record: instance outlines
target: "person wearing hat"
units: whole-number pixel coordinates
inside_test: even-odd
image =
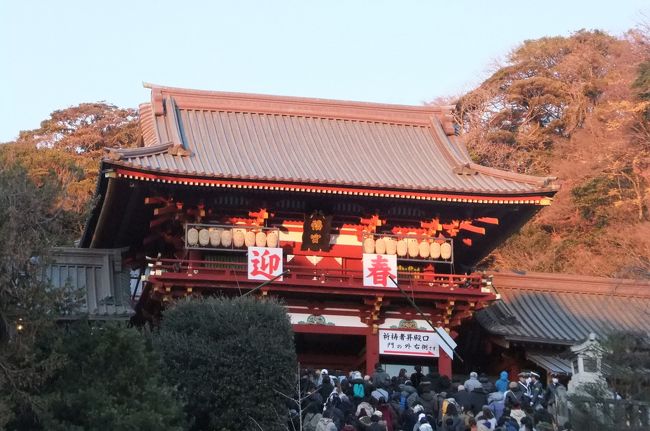
[[[518,387],[522,395],[519,397],[520,403],[524,408],[531,405],[532,397],[531,390],[529,384],[531,380],[529,372],[525,371],[518,374]]]
[[[469,379],[467,379],[463,385],[468,392],[472,392],[474,389],[482,387],[481,383],[478,379],[478,374],[475,372],[471,372],[470,375]]]
[[[535,372],[531,372],[530,375],[531,379],[530,383],[531,403],[533,408],[537,409],[542,408],[542,403],[544,399],[545,391],[542,382],[538,379],[540,379],[540,375]]]

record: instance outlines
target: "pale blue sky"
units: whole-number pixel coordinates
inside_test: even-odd
[[[130,108],[148,100],[148,91],[142,88],[143,81],[172,86],[204,89],[409,104],[417,104],[442,96],[460,94],[480,82],[496,59],[501,58],[522,41],[548,35],[568,35],[577,29],[602,29],[618,36],[650,16],[648,0],[554,0],[538,1],[474,0],[317,1],[281,0],[274,1],[114,0],[104,2],[60,0],[0,0],[0,95],[0,142],[14,139],[20,130],[36,128],[51,111],[83,102],[103,100]]]

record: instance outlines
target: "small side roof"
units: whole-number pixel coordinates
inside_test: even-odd
[[[614,331],[628,331],[650,334],[650,280],[628,280],[558,274],[529,273],[525,274],[507,273],[495,273],[493,283],[495,288],[501,296],[501,300],[476,314],[477,321],[489,332],[495,335],[503,336],[506,340],[568,345],[572,345],[585,340],[592,332],[603,338]]]
[[[151,89],[151,102],[140,106],[141,124],[145,146],[137,149],[111,151],[106,159],[107,163],[147,172],[208,178],[339,186],[370,187],[384,189],[495,195],[539,195],[552,196],[558,188],[552,177],[536,177],[506,172],[473,164],[460,138],[454,136],[449,107],[411,106],[192,90],[148,85]]]

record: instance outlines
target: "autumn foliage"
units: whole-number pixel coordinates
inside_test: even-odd
[[[598,31],[580,31],[569,37],[556,37],[527,41],[511,53],[506,62],[478,87],[458,100],[456,115],[471,154],[479,163],[524,173],[557,176],[563,185],[551,207],[545,209],[519,233],[498,249],[482,264],[486,267],[504,270],[512,269],[625,277],[650,277],[650,226],[648,210],[650,198],[650,45],[646,33],[634,30],[620,39]]]

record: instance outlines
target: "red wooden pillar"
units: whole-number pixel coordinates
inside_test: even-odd
[[[379,362],[379,336],[376,330],[374,334],[371,328],[370,331],[366,336],[366,374],[371,376],[374,371],[375,364]]]
[[[441,376],[446,376],[452,379],[452,360],[443,349],[439,349],[438,367],[438,371]]]

